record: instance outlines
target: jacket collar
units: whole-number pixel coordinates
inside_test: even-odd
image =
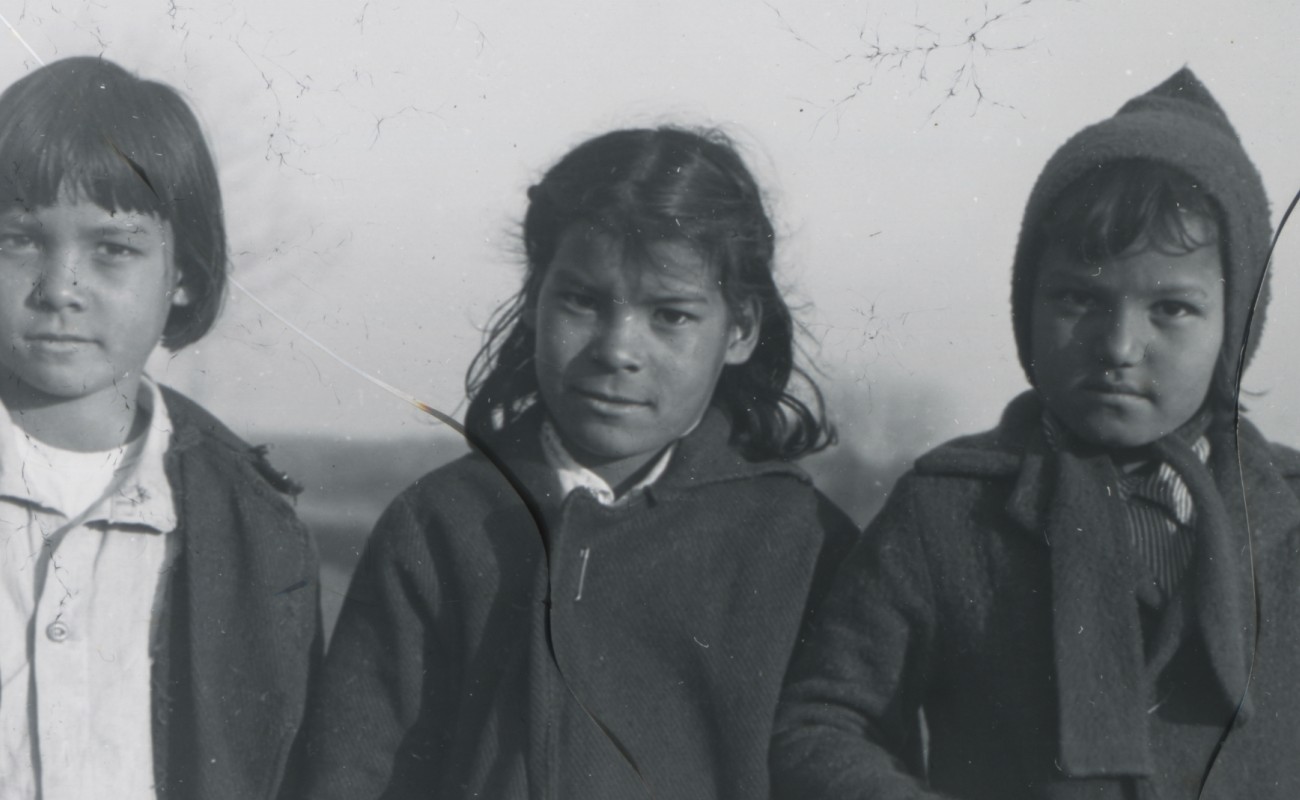
[[[981,478],[1001,478],[1015,481],[1004,510],[1026,534],[1041,540],[1052,492],[1047,462],[1052,452],[1041,427],[1043,407],[1035,391],[1026,391],[1013,400],[1005,410],[996,429],[984,433],[958,438],[919,458],[916,465],[919,472]],[[1300,526],[1300,501],[1287,483],[1286,476],[1300,477],[1300,455],[1280,456],[1251,422],[1242,418],[1237,426],[1236,447],[1228,446],[1232,441],[1212,444],[1212,458],[1217,474],[1235,472],[1231,479],[1218,478],[1226,500],[1233,495],[1240,498],[1234,502],[1250,509],[1250,524],[1258,546],[1268,547],[1287,531]],[[1240,465],[1238,471],[1230,468],[1234,460]]]
[[[1026,391],[1014,399],[1005,410],[997,427],[989,432],[957,438],[920,457],[915,464],[920,474],[1011,480],[1015,482],[1004,510],[1025,534],[1041,540],[1051,495],[1047,460],[1052,452],[1040,425],[1044,407],[1034,391]],[[1300,478],[1300,453],[1279,453],[1250,421],[1241,419],[1237,428],[1237,447],[1225,447],[1216,441],[1211,448],[1217,473],[1239,456],[1239,472],[1232,481],[1238,496],[1244,495],[1249,504],[1251,528],[1262,546],[1268,546],[1278,535],[1300,525],[1300,501],[1287,484],[1287,476]]]
[[[1036,393],[1028,390],[1015,398],[1005,409],[997,427],[984,433],[957,438],[922,456],[915,464],[919,474],[989,479],[1014,480],[1014,485],[1004,509],[1024,533],[1042,539],[1051,490],[1045,469],[1050,448],[1041,426],[1043,407]]]
[[[644,496],[653,502],[705,486],[750,478],[762,475],[785,475],[808,483],[812,480],[794,463],[779,460],[749,461],[730,444],[731,424],[722,410],[711,406],[694,430],[678,441],[665,469],[656,481],[644,488]],[[558,506],[564,499],[559,481],[546,461],[539,439],[544,410],[535,405],[507,428],[494,433],[481,443],[471,442],[471,446],[501,471],[538,515],[548,506]]]
[[[674,454],[677,442],[670,443],[647,465],[648,469],[640,479],[620,495],[616,495],[614,488],[598,474],[581,463],[572,455],[564,444],[552,420],[548,418],[543,420],[539,434],[544,458],[560,484],[560,497],[566,497],[574,491],[581,490],[588,492],[603,506],[614,507],[628,504],[661,476]]]
[[[730,442],[732,431],[731,423],[723,411],[711,406],[696,429],[679,441],[678,449],[660,480],[647,491],[664,497],[691,491],[702,486],[743,480],[766,475],[785,475],[810,484],[811,480],[803,470],[792,462],[774,459],[759,461],[749,461]]]

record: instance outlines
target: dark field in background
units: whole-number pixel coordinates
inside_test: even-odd
[[[345,594],[347,584],[369,532],[383,509],[398,493],[423,474],[467,452],[462,440],[452,435],[423,433],[418,440],[402,441],[337,440],[315,437],[277,437],[270,455],[273,465],[285,471],[306,488],[297,501],[297,512],[315,535],[322,559],[322,602],[327,632],[332,630]],[[888,488],[907,465],[900,458],[875,463],[846,446],[839,446],[804,463],[820,487],[861,525],[880,507]]]

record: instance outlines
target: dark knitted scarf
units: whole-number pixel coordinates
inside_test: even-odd
[[[1250,710],[1242,704],[1249,675],[1255,620],[1250,546],[1236,467],[1236,442],[1228,425],[1214,425],[1208,433],[1212,446],[1211,469],[1200,461],[1182,435],[1172,434],[1147,447],[1150,457],[1173,466],[1188,488],[1195,507],[1196,550],[1179,592],[1165,610],[1163,630],[1174,632],[1151,649],[1145,647],[1137,597],[1141,567],[1130,543],[1124,504],[1118,485],[1119,474],[1108,452],[1071,445],[1047,454],[1046,475],[1052,487],[1045,534],[1051,547],[1055,661],[1057,673],[1061,768],[1074,778],[1150,774],[1153,768],[1148,732],[1148,715],[1157,676],[1188,637],[1200,637],[1218,692],[1204,699],[1207,712],[1216,717],[1243,720]]]

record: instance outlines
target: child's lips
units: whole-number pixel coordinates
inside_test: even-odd
[[[649,402],[630,396],[617,393],[579,387],[571,387],[571,392],[588,406],[602,411],[621,413],[650,406]]]
[[[1141,398],[1146,398],[1148,394],[1136,385],[1128,382],[1118,382],[1101,379],[1089,379],[1082,382],[1079,387],[1083,391],[1107,396]]]
[[[26,336],[26,340],[33,349],[39,352],[56,353],[69,353],[95,343],[94,339],[76,334],[62,333],[39,333]]]

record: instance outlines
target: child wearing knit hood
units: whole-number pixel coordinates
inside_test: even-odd
[[[832,587],[820,628],[794,660],[780,704],[771,758],[775,795],[790,798],[1292,798],[1300,795],[1294,747],[1300,740],[1300,698],[1291,673],[1300,659],[1300,500],[1300,453],[1267,442],[1237,411],[1237,379],[1256,348],[1265,307],[1270,225],[1263,185],[1222,110],[1190,70],[1185,69],[1073,137],[1049,160],[1029,198],[1013,269],[1012,308],[1017,347],[1033,389],[1011,402],[995,430],[953,441],[922,457],[898,485]]]

